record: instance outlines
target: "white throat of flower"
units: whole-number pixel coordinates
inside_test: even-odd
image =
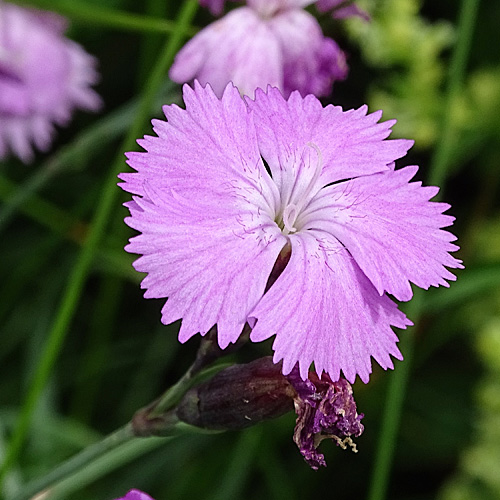
[[[296,232],[301,228],[297,226],[297,221],[302,211],[310,201],[314,195],[313,190],[316,188],[317,182],[321,174],[323,165],[321,152],[319,148],[316,144],[310,142],[306,145],[315,150],[318,156],[313,175],[305,188],[299,189],[295,189],[298,183],[299,177],[304,174],[304,166],[301,166],[296,175],[294,186],[286,203],[281,216],[277,218],[277,222],[281,229],[284,235],[292,234]]]

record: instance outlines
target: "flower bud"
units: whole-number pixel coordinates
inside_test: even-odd
[[[155,403],[137,413],[132,422],[135,436],[166,435],[178,421],[201,428],[219,431],[243,429],[263,421],[281,416],[294,408],[297,416],[293,438],[305,460],[314,470],[326,465],[324,458],[317,448],[324,439],[329,438],[345,450],[349,446],[356,453],[356,446],[352,439],[361,435],[364,429],[361,420],[364,414],[358,414],[351,385],[343,378],[335,382],[325,373],[320,379],[314,372],[310,372],[306,380],[302,380],[297,364],[289,375],[283,376],[281,363],[274,364],[271,357],[265,357],[246,364],[234,365],[222,370],[213,377],[188,391],[183,397],[176,408],[160,414],[154,414]]]
[[[128,492],[125,496],[118,499],[116,500],[153,500],[149,495],[141,491],[136,489],[133,489],[129,491]]]
[[[293,398],[296,392],[281,371],[281,364],[274,364],[271,357],[265,357],[247,364],[233,365],[223,370],[207,381],[187,392],[177,407],[177,417],[182,421],[198,427],[214,430],[233,430],[246,428],[262,421],[278,417],[293,409]]]

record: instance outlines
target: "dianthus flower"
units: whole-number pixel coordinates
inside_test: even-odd
[[[247,321],[252,329],[250,340],[261,341],[274,335],[274,361],[283,360],[283,374],[288,374],[298,361],[301,376],[305,379],[312,362],[319,376],[325,370],[335,382],[342,372],[351,383],[357,375],[366,383],[371,372],[371,356],[384,368],[392,367],[391,355],[401,360],[393,327],[404,328],[411,323],[387,294],[405,302],[412,297],[411,281],[421,288],[443,285],[456,278],[444,267],[459,268],[462,264],[448,253],[457,250],[454,236],[440,228],[451,225],[455,218],[442,214],[450,205],[429,201],[439,190],[435,187],[422,187],[420,182],[410,182],[419,167],[395,168],[394,161],[405,155],[413,142],[408,140],[386,140],[394,121],[378,123],[382,112],[367,114],[367,107],[345,111],[340,107],[329,105],[324,108],[312,94],[304,98],[294,91],[287,101],[275,87],[256,91],[255,100],[242,99],[237,89],[230,83],[219,101],[209,86],[202,88],[196,81],[194,90],[184,85],[185,110],[173,105],[163,107],[168,122],[153,120],[156,137],[147,136],[138,142],[147,152],[128,153],[128,163],[137,172],[120,174],[123,189],[133,194],[127,224],[141,233],[131,239],[126,251],[142,255],[134,264],[137,271],[148,273],[142,283],[147,298],[169,297],[161,312],[165,325],[182,318],[179,339],[183,343],[198,332],[205,335],[215,323],[221,349],[236,341]],[[269,279],[278,257],[287,264],[266,291]]]
[[[76,108],[95,111],[100,107],[101,102],[99,96],[89,87],[97,81],[94,58],[87,54],[79,45],[63,36],[66,25],[66,20],[52,13],[19,7],[0,1],[0,160],[6,156],[9,150],[26,163],[33,159],[32,145],[43,151],[47,150],[51,143],[55,125],[65,125],[70,119],[72,111]]]
[[[318,96],[329,95],[333,81],[345,79],[348,70],[344,53],[332,39],[324,37],[316,19],[301,8],[313,2],[302,0],[248,0],[246,6],[235,9],[222,18],[206,27],[184,46],[178,54],[170,71],[170,78],[179,83],[188,82],[196,78],[202,85],[209,83],[219,97],[229,81],[237,86],[242,94],[253,96],[256,88],[266,88],[268,84],[279,88],[286,97],[295,89],[303,95],[311,93]],[[212,4],[217,11],[221,4]]]
[[[141,491],[136,489],[131,489],[125,496],[115,500],[153,500],[150,496],[145,493]]]

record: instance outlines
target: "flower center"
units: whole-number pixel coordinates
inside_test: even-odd
[[[283,231],[285,234],[297,232],[297,228],[294,227],[297,217],[298,213],[297,207],[293,204],[289,204],[285,209],[283,213],[283,227],[284,225]]]
[[[290,178],[284,180],[281,191],[282,209],[278,214],[276,220],[284,235],[292,234],[301,229],[300,216],[303,210],[309,203],[316,193],[317,189],[317,183],[322,171],[322,155],[319,147],[315,144],[310,142],[306,145],[317,153],[317,161],[313,164],[311,159],[307,158],[305,154],[301,158],[300,165],[290,173]]]

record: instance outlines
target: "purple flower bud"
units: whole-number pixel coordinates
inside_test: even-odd
[[[177,415],[180,420],[195,426],[215,430],[233,430],[246,428],[262,421],[278,417],[293,409],[293,399],[295,392],[286,378],[282,374],[281,364],[275,365],[270,357],[265,357],[247,364],[234,365],[223,370],[206,382],[188,391],[177,407]]]
[[[141,491],[136,489],[132,489],[123,497],[121,497],[115,500],[153,500],[150,496],[145,493]]]
[[[294,440],[307,463],[315,470],[322,466],[326,466],[324,455],[317,451],[318,447],[322,440],[329,438],[334,440],[336,444],[344,449],[350,446],[353,451],[357,452],[356,446],[351,437],[359,437],[365,428],[361,422],[363,414],[358,415],[351,385],[343,378],[334,383],[326,373],[320,379],[313,373],[309,374],[310,379],[302,380],[297,365],[287,377],[290,382],[297,392],[295,400],[295,410],[297,414],[296,426],[294,433]]]

